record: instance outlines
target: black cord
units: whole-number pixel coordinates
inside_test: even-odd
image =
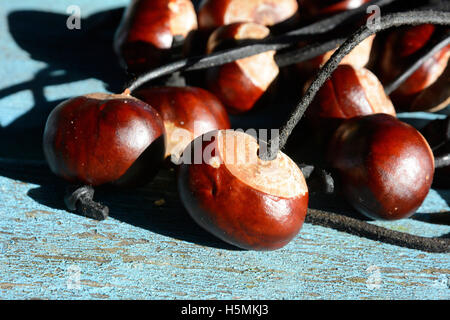
[[[132,92],[147,83],[158,78],[172,74],[181,70],[185,72],[210,68],[215,67],[247,57],[271,50],[278,51],[292,46],[292,43],[296,43],[300,40],[295,36],[294,38],[272,39],[270,43],[265,44],[256,42],[236,48],[229,49],[213,53],[207,56],[199,56],[176,61],[145,73],[130,83],[127,88]],[[275,60],[278,66],[283,67],[308,60],[334,49],[344,42],[346,38],[338,38],[314,43],[301,48],[298,48],[276,55]]]
[[[392,230],[372,224],[353,218],[333,213],[316,210],[309,210],[304,222],[331,228],[358,236],[411,249],[414,249],[434,253],[446,253],[450,252],[450,239],[440,238],[430,238],[412,235],[407,233]]]
[[[299,29],[288,32],[286,35],[292,36],[297,35],[314,35],[323,34],[332,30],[346,23],[352,22],[356,18],[360,18],[362,14],[367,14],[367,9],[371,6],[377,6],[380,8],[397,2],[401,2],[403,0],[375,0],[369,2],[354,9],[344,11],[336,14],[332,16],[321,20]]]
[[[275,62],[280,68],[288,66],[294,64],[306,61],[313,58],[335,49],[344,42],[346,38],[339,38],[326,41],[321,41],[307,45],[307,46],[295,49],[280,53],[275,56]]]
[[[68,209],[86,217],[94,219],[99,221],[104,220],[108,217],[109,213],[109,209],[108,207],[96,202],[93,200],[94,194],[94,187],[85,185],[83,186],[69,186],[66,191],[66,196],[64,197],[64,201]]]

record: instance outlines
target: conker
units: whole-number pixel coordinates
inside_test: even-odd
[[[190,0],[133,0],[126,10],[115,36],[114,43],[114,47],[120,58],[121,63],[129,72],[138,73],[145,71],[158,66],[168,60],[174,43],[187,37],[189,33],[197,28],[197,17],[194,6]]]
[[[293,17],[298,12],[298,4],[296,0],[211,0],[202,1],[198,16],[199,22],[199,27],[203,29],[214,29],[221,26],[232,24],[238,22],[252,22],[267,26],[271,26],[285,21]]]
[[[275,51],[269,51],[242,59],[217,67],[206,70],[206,79],[208,87],[224,104],[229,112],[236,114],[248,111],[254,107],[257,102],[269,88],[279,73],[279,69],[274,59]],[[230,25],[224,26],[219,28],[213,32],[208,41],[207,52],[212,54],[224,41],[237,41],[249,39],[262,39],[268,36],[270,32],[267,27],[253,23],[235,23]]]
[[[409,217],[414,214],[423,202],[429,191],[433,180],[434,170],[434,158],[431,149],[423,136],[414,128],[390,115],[384,114],[375,114],[366,116],[355,117],[344,122],[336,131],[330,143],[328,157],[331,166],[339,172],[343,193],[351,205],[361,213],[373,219],[395,220]]]
[[[436,81],[426,89],[416,95],[413,101],[409,106],[409,111],[413,112],[415,111],[419,111],[436,112],[444,109],[450,105],[450,64],[447,64],[446,69]]]
[[[230,122],[229,117],[222,103],[212,94],[204,89],[193,87],[153,87],[141,89],[135,92],[134,95],[150,105],[157,110],[163,119],[167,135],[167,140],[166,157],[172,156],[172,162],[177,161],[187,145],[195,138],[205,133],[216,130],[230,128]]]
[[[352,66],[343,64],[338,66],[331,76],[318,91],[313,101],[306,111],[305,116],[315,142],[311,149],[317,149],[317,155],[322,158],[322,154],[326,152],[329,141],[339,125],[347,119],[354,117],[378,113],[384,113],[396,116],[394,107],[390,99],[386,94],[382,85],[376,76],[370,70],[363,68],[358,69]]]
[[[330,78],[325,82],[316,95],[311,105],[307,110],[307,116],[310,121],[316,122],[317,125],[323,124],[323,120],[340,119],[348,119],[353,117],[381,113],[385,113],[396,117],[396,111],[389,97],[387,96],[381,83],[378,79],[370,70],[363,68],[358,69],[350,65],[339,65]]]
[[[416,71],[396,90],[390,95],[396,108],[408,111],[437,111],[446,107],[450,101],[450,94],[448,62],[450,57],[450,45],[448,45],[428,60]],[[398,77],[408,65],[412,63],[417,58],[413,55],[430,42],[432,37],[437,31],[437,27],[433,25],[425,24],[422,25],[394,30],[388,35],[385,43],[385,47],[381,55],[380,70],[380,78],[384,84],[390,83]]]
[[[157,111],[145,103],[127,94],[120,95],[100,93],[94,93],[70,99],[60,104],[50,113],[44,130],[43,145],[45,156],[52,172],[70,182],[96,186],[107,184],[129,187],[143,185],[151,180],[156,173],[164,158],[165,150],[165,131],[163,122]]]
[[[274,161],[263,161],[258,157],[259,145],[254,137],[240,131],[222,130],[199,137],[192,142],[183,156],[188,152],[190,161],[181,165],[178,180],[179,191],[182,202],[193,219],[203,228],[224,241],[240,248],[252,250],[274,250],[282,247],[295,237],[301,228],[307,211],[308,199],[308,190],[302,172],[288,156],[280,152]]]

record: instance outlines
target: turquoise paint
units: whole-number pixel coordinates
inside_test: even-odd
[[[42,0],[38,1],[21,1],[0,2],[0,105],[1,141],[9,148],[0,160],[0,299],[310,299],[449,299],[450,256],[445,254],[432,254],[397,247],[353,236],[330,229],[305,224],[300,234],[286,247],[273,252],[250,252],[233,249],[209,236],[191,221],[182,207],[172,186],[165,190],[160,185],[174,185],[172,172],[163,172],[147,188],[115,194],[98,194],[112,209],[112,217],[103,222],[96,222],[61,210],[61,182],[30,159],[41,161],[40,146],[32,139],[42,126],[47,109],[41,107],[51,108],[59,101],[71,96],[96,91],[111,91],[106,79],[86,78],[82,66],[72,69],[62,63],[51,66],[43,55],[23,49],[16,41],[22,27],[28,29],[26,20],[16,26],[14,38],[11,33],[8,17],[11,13],[27,10],[59,13],[61,22],[68,4],[79,4],[83,17],[124,5],[129,1],[58,1]],[[409,219],[393,223],[376,222],[386,227],[426,236],[441,236],[450,233],[450,227]],[[418,213],[425,214],[449,209],[450,191],[432,191]],[[35,73],[50,68],[44,77],[20,87],[20,83],[32,80]],[[69,72],[79,76],[53,84],[51,77],[66,76]],[[153,203],[163,197],[167,202],[160,208]],[[33,106],[40,111],[30,115]],[[19,86],[19,90],[11,90],[10,86]],[[29,138],[34,142],[27,145]],[[424,114],[422,119],[431,117]]]

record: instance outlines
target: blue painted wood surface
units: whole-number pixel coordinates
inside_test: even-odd
[[[111,50],[110,18],[120,16],[125,0],[86,1],[18,0],[0,2],[0,174],[0,299],[324,299],[450,299],[450,256],[445,254],[431,254],[380,243],[322,227],[305,224],[299,235],[286,247],[273,252],[251,252],[234,249],[210,236],[191,221],[179,202],[172,172],[163,170],[153,183],[142,189],[123,192],[99,192],[96,196],[111,207],[111,218],[103,222],[96,222],[65,211],[61,200],[64,184],[50,173],[42,161],[40,138],[47,113],[62,100],[76,95],[98,91],[118,92],[122,88],[123,78]],[[424,236],[449,236],[450,226],[426,223],[429,213],[449,211],[450,191],[433,190],[414,218],[393,223],[375,222],[385,227]],[[80,30],[66,30],[67,7],[72,4],[80,5],[83,21]],[[425,114],[403,115],[424,122],[435,116]]]

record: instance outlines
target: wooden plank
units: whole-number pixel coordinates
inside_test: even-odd
[[[111,32],[95,29],[95,22],[118,14],[110,9],[127,4],[126,0],[76,1],[82,10],[82,31],[69,31],[65,29],[67,1],[42,0],[38,2],[21,0],[2,3],[0,14],[0,138],[1,148],[0,173],[0,299],[306,299],[449,299],[450,256],[445,254],[433,254],[398,247],[354,236],[323,227],[305,224],[297,237],[287,247],[271,252],[257,252],[238,250],[218,240],[197,226],[189,217],[178,199],[174,172],[164,169],[150,185],[137,190],[98,190],[95,198],[111,207],[111,217],[102,223],[65,211],[62,200],[65,184],[51,174],[42,160],[41,141],[42,127],[48,113],[59,101],[75,95],[95,91],[117,91],[122,84],[120,75],[113,65],[114,59],[109,46]],[[449,236],[450,226],[430,223],[430,212],[449,211],[450,191],[433,190],[415,218],[392,223],[380,222],[375,224],[401,231],[429,237]],[[316,196],[311,198],[311,207],[338,211],[350,209],[342,200]],[[264,117],[253,120],[260,125]],[[429,116],[421,114],[419,120]]]
[[[397,247],[357,237],[326,228],[305,224],[300,234],[285,248],[271,252],[253,252],[238,250],[217,240],[195,225],[182,207],[177,197],[174,172],[162,171],[153,183],[142,189],[123,191],[107,190],[96,193],[97,199],[111,207],[111,217],[103,222],[94,221],[65,211],[62,200],[64,185],[41,164],[22,164],[17,161],[1,161],[1,198],[0,221],[1,265],[0,298],[91,298],[170,299],[174,298],[311,299],[385,299],[450,298],[447,283],[450,273],[449,254],[431,254]],[[437,236],[450,232],[450,226],[438,226],[414,220],[408,220],[384,226],[403,231],[430,236]]]

